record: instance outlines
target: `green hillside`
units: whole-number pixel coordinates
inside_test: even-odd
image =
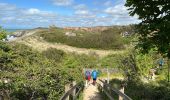
[[[129,27],[125,27],[128,29],[122,30],[123,29],[120,25],[120,27],[116,28],[118,27],[109,28],[106,30],[99,32],[79,31],[81,30],[74,31],[76,30],[70,31],[59,28],[54,27],[47,29],[49,30],[40,31],[38,32],[39,36],[43,38],[45,40],[49,42],[56,43],[64,43],[64,44],[76,47],[82,48],[86,48],[103,49],[123,49],[125,48],[125,44],[129,44],[130,40],[126,39],[128,38],[123,38],[121,35],[121,33],[129,30]],[[65,35],[66,32],[70,32],[76,34],[76,36],[69,36]]]

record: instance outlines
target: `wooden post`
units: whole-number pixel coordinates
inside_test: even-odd
[[[109,84],[109,78],[110,80],[109,75],[109,71],[107,67],[107,84]]]
[[[73,100],[76,94],[76,89],[74,89],[72,94],[73,98]],[[73,81],[72,85],[75,86],[76,85],[76,81]]]
[[[65,87],[65,94],[70,88],[70,84],[66,84]],[[68,97],[64,100],[69,100],[69,95]]]
[[[107,87],[104,83],[104,88],[108,88]],[[107,80],[105,80],[105,83],[107,83]]]
[[[124,93],[124,85],[121,85],[121,87],[119,91],[122,91],[120,92]],[[123,100],[123,96],[122,98],[119,94],[119,100]]]
[[[0,95],[0,100],[4,100],[4,99],[2,95]]]

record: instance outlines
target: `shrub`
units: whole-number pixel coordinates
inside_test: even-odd
[[[0,40],[5,39],[3,38],[7,38],[6,37],[7,32],[0,27]]]
[[[69,83],[74,80],[79,81],[81,81],[81,67],[74,67],[70,69],[63,62],[59,63],[53,60],[50,60],[54,58],[48,58],[48,54],[47,57],[42,55],[41,53],[35,51],[28,47],[24,45],[18,44],[8,45],[4,44],[3,48],[10,48],[7,51],[1,48],[0,49],[0,65],[2,65],[0,71],[0,90],[9,91],[7,92],[11,99],[27,100],[34,99],[46,99],[51,100],[58,99],[64,92],[64,88],[65,84]],[[56,55],[59,56],[56,60],[58,61],[58,60],[63,54],[63,52],[55,49],[49,49],[52,53],[54,52],[60,55]],[[77,66],[79,65],[74,65]]]
[[[161,83],[158,82],[158,83],[153,82],[149,83],[144,83],[140,81],[131,81],[126,84],[128,84],[126,88],[125,89],[125,93],[129,96],[134,100],[140,100],[138,99],[147,100],[169,100],[170,98],[170,85],[166,85],[166,82],[165,81]]]
[[[80,35],[78,35],[74,37],[70,37],[65,35],[65,31],[61,29],[50,29],[42,32],[41,30],[40,36],[44,38],[44,40],[48,41],[49,42],[53,42],[62,43],[72,46],[83,48],[89,48],[106,49],[123,49],[124,47],[123,41],[120,35],[119,31],[115,31],[115,30],[111,28],[112,29],[109,29],[100,33],[94,33],[86,32],[86,34]]]
[[[64,54],[64,52],[60,50],[58,50],[54,48],[48,48],[47,50],[42,52],[43,55],[47,57],[47,58],[52,60],[59,61],[63,58]]]

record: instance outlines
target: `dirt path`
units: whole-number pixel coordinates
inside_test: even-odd
[[[103,100],[101,95],[100,94],[99,89],[98,91],[97,85],[95,86],[91,84],[86,88],[85,87],[84,93],[83,100]]]
[[[66,45],[57,43],[50,43],[43,40],[38,37],[34,36],[30,37],[26,37],[18,40],[16,42],[22,43],[27,45],[39,51],[43,51],[49,48],[54,48],[65,51],[65,52],[69,52],[81,54],[87,54],[87,55],[91,54],[95,54],[101,57],[108,56],[106,55],[113,54],[119,54],[125,52],[123,51],[122,51],[118,50],[120,51],[106,50],[97,50],[91,49],[79,48]]]

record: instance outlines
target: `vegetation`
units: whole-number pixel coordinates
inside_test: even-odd
[[[48,48],[47,50],[42,52],[42,54],[48,58],[49,59],[57,61],[56,62],[61,60],[64,56],[65,53],[63,51],[52,48]]]
[[[158,68],[156,74],[156,79],[154,80],[149,80],[149,70],[152,68],[157,68],[158,64],[157,62],[160,56],[161,55],[157,55],[157,52],[153,51],[151,51],[147,54],[144,55],[140,53],[140,51],[131,49],[130,51],[116,57],[114,56],[116,55],[110,55],[109,58],[112,57],[115,61],[113,62],[117,62],[117,64],[124,73],[125,79],[124,81],[118,79],[114,79],[110,81],[110,84],[114,87],[118,89],[120,89],[120,85],[125,82],[126,84],[125,89],[125,93],[134,100],[140,100],[138,99],[147,100],[169,100],[170,98],[169,99],[170,86],[168,82],[166,82],[167,73],[166,71],[167,65],[164,65],[162,70]]]
[[[130,48],[129,50],[121,54],[115,54],[100,58],[93,52],[90,53],[90,56],[84,55],[80,55],[72,53],[66,53],[60,50],[53,48],[49,48],[41,53],[21,44],[8,44],[1,42],[0,43],[0,91],[2,91],[7,98],[23,100],[35,99],[39,100],[44,99],[52,100],[57,99],[64,93],[64,88],[65,84],[69,83],[75,80],[78,82],[82,81],[84,78],[82,75],[82,68],[97,68],[99,69],[105,67],[114,68],[118,68],[121,70],[117,75],[122,77],[122,73],[127,79],[127,87],[125,87],[125,93],[133,99],[137,100],[140,98],[147,100],[153,99],[158,100],[162,98],[165,100],[169,99],[170,88],[169,84],[165,82],[167,75],[166,69],[157,69],[157,77],[155,82],[148,80],[149,76],[149,70],[152,68],[156,68],[158,64],[157,61],[161,56],[155,52],[155,48],[151,49],[147,54],[142,54],[139,49]],[[134,40],[136,40],[137,34],[133,34],[128,37],[124,38],[120,36],[122,29],[127,30],[130,28],[123,27],[120,31],[118,27],[109,29],[101,32],[95,33],[89,33],[82,31],[75,31],[77,36],[70,37],[65,35],[66,30],[54,27],[50,27],[52,28],[40,30],[39,35],[42,37],[48,42],[56,43],[62,43],[73,46],[83,48],[108,49],[123,49],[125,45],[132,47],[134,47],[129,45]],[[111,83],[116,82],[121,83],[119,80],[112,80],[110,83],[118,88],[120,86]],[[167,69],[167,64],[162,67]],[[103,72],[102,75],[106,75]],[[164,93],[169,92],[166,94]]]
[[[137,27],[139,35],[139,46],[143,52],[149,52],[147,51],[154,48],[157,51],[162,54],[164,54],[170,58],[170,33],[169,35],[170,29],[170,14],[169,10],[170,10],[169,4],[170,6],[170,1],[168,0],[131,0],[127,0],[126,5],[128,8],[129,6],[130,15],[133,16],[136,14],[137,14],[142,21]]]
[[[103,59],[98,59],[98,56],[92,54],[91,56],[83,55],[71,54],[67,54],[62,51],[52,48],[47,49],[47,50],[40,53],[24,45],[20,44],[8,44],[1,42],[0,45],[0,78],[0,91],[3,92],[6,97],[6,98],[23,100],[36,99],[50,99],[48,100],[58,99],[64,92],[64,88],[65,84],[69,83],[75,80],[78,82],[82,81],[84,78],[82,75],[82,70],[84,67],[97,68],[98,66],[98,62]]]
[[[170,84],[164,81],[157,81],[155,82],[153,81],[149,83],[145,83],[141,81],[130,80],[132,81],[128,81],[125,87],[125,94],[126,94],[134,100],[169,100],[170,98],[169,94],[170,88]],[[123,82],[122,80],[114,79],[109,82],[113,85],[112,86],[118,89],[120,89],[120,84],[124,83]],[[117,96],[116,94],[115,96]]]
[[[169,23],[170,18],[169,7],[170,2],[166,0],[157,0],[159,1],[151,0],[143,0],[141,1],[127,0],[126,5],[128,8],[129,6],[130,15],[133,16],[136,14],[137,14],[142,21],[137,27],[136,26],[139,35],[139,39],[138,44],[137,46],[142,53],[149,53],[150,50],[158,51],[158,52],[166,57],[170,58],[170,45],[169,36],[170,38],[169,31],[170,27],[169,29],[170,21]],[[169,80],[169,75],[168,77],[168,82]],[[168,69],[169,71],[169,68]]]
[[[134,99],[132,100],[138,100],[142,98],[144,100],[168,100],[170,99],[169,92],[170,94],[169,90],[170,92],[170,87],[169,83],[164,82],[166,81],[161,81],[155,82],[145,83],[138,81],[130,81],[127,83],[127,87],[125,89],[125,93],[132,98]]]
[[[121,29],[117,28],[111,28],[107,30],[97,33],[93,32],[95,33],[80,31],[74,31],[72,32],[77,34],[77,36],[66,36],[65,33],[67,31],[57,28],[52,28],[52,29],[41,31],[39,32],[41,37],[43,37],[45,41],[56,43],[63,43],[72,46],[83,48],[87,48],[104,49],[123,49],[124,47],[124,42],[125,44],[129,43],[130,39],[126,39],[126,40],[122,38],[120,34],[122,31]]]
[[[53,60],[50,59],[52,58],[48,58],[48,54],[51,54],[46,51],[45,56],[42,54],[35,51],[24,45],[18,44],[13,45],[9,45],[2,43],[1,42],[0,51],[0,66],[1,64],[0,73],[0,90],[4,92],[8,98],[15,99],[23,100],[38,99],[47,99],[51,100],[59,98],[64,92],[64,85],[71,82],[75,80],[78,82],[82,80],[82,78],[81,74],[82,68],[78,66],[78,62],[74,63],[76,60],[68,55],[66,58],[61,58],[64,57],[60,51],[52,49],[53,50],[49,50],[49,52],[56,53],[61,56],[55,56],[59,58],[57,58]],[[68,64],[66,64],[71,62],[69,61],[73,61],[75,67],[71,67],[71,69],[70,69]],[[60,63],[55,62],[60,60]],[[62,59],[67,61],[62,61]]]
[[[4,39],[5,37],[6,39],[6,31],[4,30],[0,27],[0,40]]]
[[[102,58],[100,58],[94,53],[92,51],[90,56],[84,55],[80,55],[72,53],[66,53],[60,50],[54,48],[50,48],[45,51],[41,52],[41,53],[21,44],[17,44],[13,43],[9,44],[0,42],[0,90],[6,98],[14,100],[33,100],[31,99],[39,100],[46,99],[51,100],[55,100],[59,98],[64,92],[64,86],[69,83],[73,81],[79,82],[83,80],[82,71],[83,68],[101,68],[105,67],[118,68],[121,70],[120,74],[123,74],[127,80],[123,80],[128,84],[125,88],[125,93],[130,97],[135,100],[170,100],[170,84],[165,81],[168,75],[166,70],[169,66],[165,64],[162,69],[157,68],[158,64],[157,61],[162,55],[157,54],[157,50],[160,54],[164,54],[165,56],[170,58],[170,20],[170,6],[170,0],[127,0],[126,6],[129,7],[130,15],[133,16],[137,14],[142,21],[137,27],[131,26],[124,26],[120,27],[116,26],[110,28],[104,31],[88,32],[90,31],[70,31],[76,34],[76,36],[67,36],[64,34],[68,31],[58,28],[52,26],[48,29],[43,29],[39,32],[39,36],[43,38],[45,41],[55,43],[60,43],[81,48],[108,49],[124,49],[126,45],[130,47],[131,42],[132,43],[133,39],[138,41],[137,49],[131,48],[127,51],[122,54],[115,54]],[[155,68],[157,77],[154,81],[149,80],[149,72],[151,68]],[[122,81],[118,80],[113,80],[109,83],[114,87],[119,88]],[[136,33],[135,27],[138,34],[132,34],[128,37],[125,38],[121,37],[121,33],[126,31],[130,33]],[[6,37],[6,32],[0,28],[0,40]]]

